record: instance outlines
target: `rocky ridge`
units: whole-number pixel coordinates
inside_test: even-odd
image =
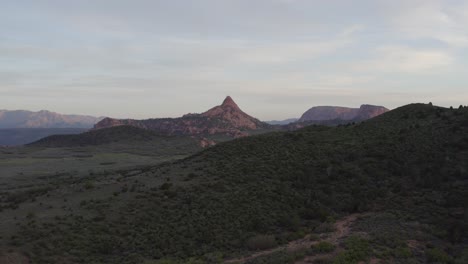
[[[199,136],[221,134],[234,138],[238,137],[247,136],[249,130],[265,129],[271,126],[249,115],[242,111],[230,96],[227,96],[221,105],[216,106],[201,114],[187,114],[178,118],[162,118],[141,120],[127,119],[121,119],[105,118],[94,126],[94,129],[99,129],[117,126],[126,125],[152,130],[164,135],[184,135]]]
[[[312,107],[302,115],[298,122],[322,121],[331,120],[342,120],[357,121],[361,121],[372,118],[389,111],[388,109],[382,106],[369,105],[365,104],[360,106],[360,108],[339,107],[335,106],[320,106]]]

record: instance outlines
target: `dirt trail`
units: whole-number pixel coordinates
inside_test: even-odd
[[[323,241],[326,241],[331,243],[338,247],[338,243],[340,239],[348,235],[350,231],[350,227],[353,222],[358,218],[359,214],[352,214],[342,219],[337,221],[334,225],[336,230],[323,239],[321,239],[314,241],[310,240],[311,236],[310,234],[301,239],[295,240],[290,242],[286,245],[267,250],[261,251],[256,252],[251,255],[245,257],[227,260],[223,263],[244,263],[248,261],[256,258],[262,256],[268,255],[278,251],[284,250],[292,252],[302,249],[309,248],[313,245]],[[311,261],[320,257],[325,257],[332,254],[322,254],[314,256],[307,257],[303,260],[296,262],[297,264],[308,263]]]

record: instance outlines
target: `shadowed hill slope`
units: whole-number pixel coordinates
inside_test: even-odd
[[[132,142],[142,144],[142,142],[160,139],[166,139],[169,137],[158,135],[157,133],[148,130],[130,126],[120,126],[109,128],[89,131],[81,134],[71,135],[52,135],[27,145],[31,146],[46,147],[74,147],[79,146],[100,145],[121,142],[131,143]]]
[[[51,135],[64,134],[78,134],[87,131],[87,129],[73,128],[12,128],[10,129],[0,129],[0,146],[14,146],[28,144],[36,141],[43,138]]]
[[[220,144],[183,160],[147,169],[139,175],[121,176],[112,188],[137,183],[133,192],[124,192],[84,203],[82,210],[53,219],[47,212],[37,212],[37,221],[24,220],[11,244],[27,252],[37,263],[58,263],[64,260],[79,263],[99,262],[108,263],[138,263],[166,258],[167,263],[187,263],[194,260],[203,263],[219,263],[224,258],[251,250],[285,243],[309,232],[317,232],[336,217],[358,212],[385,212],[385,219],[398,219],[399,228],[392,231],[397,234],[407,222],[413,223],[407,232],[391,238],[369,236],[371,248],[366,251],[365,256],[389,256],[379,252],[382,248],[392,250],[408,240],[421,239],[433,247],[451,247],[450,255],[443,250],[437,253],[451,259],[459,259],[467,245],[468,163],[468,108],[454,110],[413,103],[359,124],[334,127],[311,126],[294,132],[279,132],[244,138]],[[406,255],[414,263],[426,263],[435,257],[423,250]],[[395,253],[393,260],[402,264],[409,260]],[[112,186],[103,186],[98,192],[103,193]],[[373,229],[372,225],[363,231]]]

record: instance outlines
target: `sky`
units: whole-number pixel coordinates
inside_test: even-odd
[[[69,114],[83,114],[124,118],[177,117],[187,113],[199,113],[221,103],[225,96],[230,95],[245,112],[263,120],[282,119],[299,116],[312,106],[327,105],[358,107],[362,104],[382,105],[392,109],[413,102],[432,102],[436,105],[455,106],[468,104],[468,1],[434,0],[209,0],[0,0],[0,109],[48,110]]]

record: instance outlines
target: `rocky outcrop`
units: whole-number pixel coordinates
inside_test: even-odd
[[[361,107],[360,107],[356,117],[355,118],[355,119],[362,120],[366,120],[377,116],[387,112],[390,110],[386,108],[381,106],[367,105],[361,105]]]
[[[363,105],[359,108],[338,107],[334,106],[321,106],[313,107],[304,113],[298,122],[307,122],[316,121],[318,122],[330,120],[342,120],[357,121],[361,121],[372,118],[388,111],[390,111],[386,108],[381,106],[367,105]]]
[[[256,130],[256,129],[264,127],[266,124],[250,116],[242,111],[233,100],[229,95],[223,102],[220,106],[217,106],[201,114],[201,116],[214,119],[218,119],[227,121],[234,127],[238,129]]]
[[[261,129],[270,127],[270,125],[266,124],[242,111],[229,95],[220,106],[216,106],[205,112],[200,114],[187,114],[179,118],[164,118],[140,120],[126,119],[118,119],[106,118],[94,126],[95,130],[115,126],[128,125],[156,131],[161,134],[166,135],[187,135],[198,136],[219,134],[223,134],[232,137],[240,137],[248,135],[247,131]]]

